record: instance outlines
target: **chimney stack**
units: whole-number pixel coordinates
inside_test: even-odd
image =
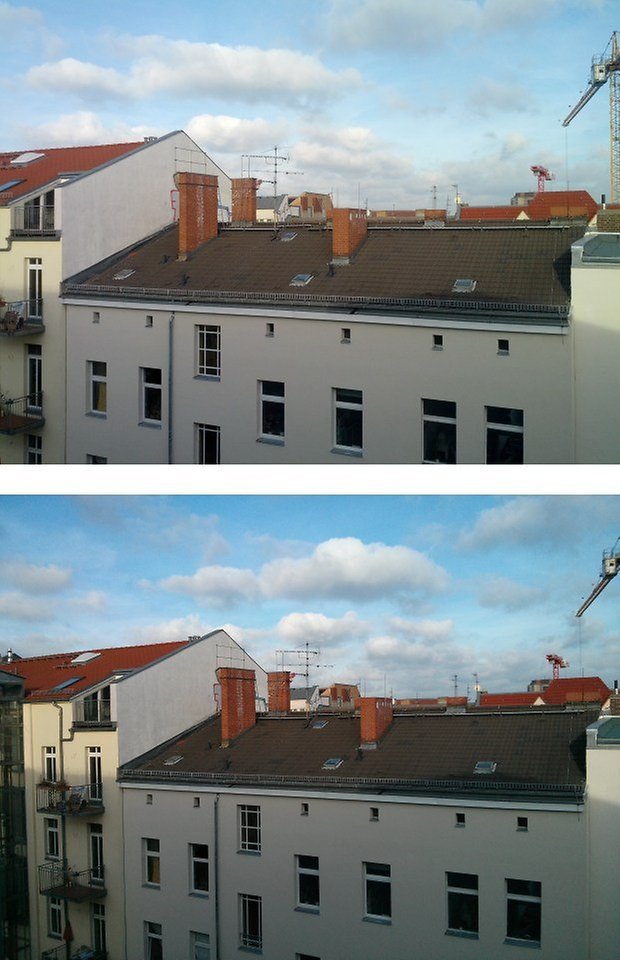
[[[244,178],[233,178],[231,182],[232,184],[232,222],[237,223],[254,223],[257,219],[257,209],[256,198],[259,181],[255,178],[248,177]]]
[[[375,749],[391,724],[393,717],[392,701],[388,698],[364,697],[360,699],[360,717],[361,739],[360,745],[362,749]]]
[[[227,668],[218,668],[216,672],[217,678],[221,686],[221,739],[223,748],[231,744],[229,743],[256,724],[255,672],[249,669]]]
[[[218,236],[218,180],[216,176],[189,172],[179,172],[174,175],[175,186],[179,192],[179,245],[178,260],[184,260],[199,246],[206,241]]]
[[[268,672],[268,709],[270,713],[285,713],[289,712],[291,708],[290,687],[292,675],[289,671]]]
[[[332,213],[333,218],[332,225],[332,262],[336,264],[348,264],[352,256],[367,237],[367,219],[366,212],[350,208],[335,208]]]

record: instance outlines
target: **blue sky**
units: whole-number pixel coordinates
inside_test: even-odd
[[[566,130],[560,124],[588,83],[591,57],[602,55],[618,22],[617,0],[334,0],[206,3],[194,0],[178,5],[149,0],[73,3],[66,0],[41,0],[27,4],[0,1],[2,111],[0,150],[134,139],[184,128],[231,176],[240,175],[242,154],[269,154],[275,146],[291,160],[278,181],[282,191],[314,190],[332,193],[338,206],[366,203],[373,208],[432,206],[435,186],[438,206],[453,205],[456,188],[467,203],[507,203],[515,192],[536,188],[530,165],[543,164],[556,174],[555,189],[587,189],[597,199],[609,190],[609,113],[607,88],[600,91]],[[255,159],[251,173],[270,178],[269,168]]]
[[[544,655],[554,651],[571,662],[567,675],[600,674],[609,684],[620,676],[620,582],[613,581],[579,621],[573,615],[598,578],[602,551],[613,547],[619,534],[620,498],[611,496],[167,496],[14,496],[0,497],[0,649],[11,647],[22,656],[182,638],[223,627],[269,670],[281,665],[275,651],[300,649],[306,641],[320,654],[312,659],[310,681],[360,682],[368,695],[392,690],[395,696],[433,696],[453,693],[455,673],[460,694],[472,688],[474,672],[489,691],[523,689],[532,678],[550,675]],[[303,672],[290,654],[285,666]]]

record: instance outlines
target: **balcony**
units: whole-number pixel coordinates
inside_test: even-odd
[[[111,718],[111,701],[108,699],[103,699],[95,697],[87,697],[83,700],[75,701],[73,705],[73,726],[82,728],[99,727],[113,728],[115,725]]]
[[[46,863],[39,866],[39,892],[43,895],[78,903],[97,901],[104,898],[107,894],[102,878],[95,877],[92,869],[77,871],[69,868],[65,865],[57,863]]]
[[[77,948],[70,947],[69,960],[107,960],[107,952],[98,950],[86,945],[82,945]],[[53,948],[46,950],[41,953],[41,960],[67,960],[67,944],[63,944]]]
[[[36,788],[36,795],[37,811],[46,814],[78,816],[94,816],[104,813],[103,794],[103,786],[101,782],[90,784],[71,786],[54,783],[39,783]]]
[[[37,203],[27,203],[13,208],[11,236],[18,237],[56,236],[54,206]]]
[[[43,414],[43,391],[14,399],[9,399],[0,394],[0,434],[13,435],[27,432],[41,428],[45,422]]]
[[[45,328],[43,321],[43,299],[35,299],[7,302],[0,300],[0,336],[30,336],[43,332]]]

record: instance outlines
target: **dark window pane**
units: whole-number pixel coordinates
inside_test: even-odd
[[[516,433],[489,428],[487,431],[487,464],[523,464],[523,435],[520,433]]]
[[[337,408],[336,415],[336,445],[361,449],[363,445],[362,440],[362,426],[363,422],[362,411],[352,410]]]
[[[475,890],[478,890],[478,876],[476,875],[449,872],[447,875],[447,881],[449,886]]]
[[[487,407],[487,422],[491,423],[506,424],[514,426],[523,426],[523,410],[497,407]]]
[[[208,863],[204,861],[194,861],[193,868],[193,889],[207,892],[209,888],[209,870]]]
[[[506,879],[507,891],[510,894],[541,897],[541,883],[537,881],[533,881],[514,879]]]
[[[145,406],[144,415],[146,419],[153,420],[161,420],[161,390],[158,388],[145,387],[144,396],[144,402]]]
[[[461,930],[471,932],[478,932],[478,895],[466,894],[450,891],[448,893],[448,925],[451,930]]]
[[[342,388],[338,388],[336,391],[336,397],[337,401],[342,402],[353,403],[361,405],[362,403],[362,391]]]
[[[319,906],[319,875],[311,874],[299,873],[299,903],[315,906]]]
[[[319,858],[312,856],[306,856],[300,855],[298,858],[299,867],[302,868],[309,869],[318,870],[319,866]]]
[[[428,399],[424,399],[423,402],[424,414],[426,415],[439,416],[447,418],[456,418],[456,403],[448,401]]]
[[[429,421],[424,421],[424,461],[447,463],[456,463],[456,425]]]
[[[391,886],[390,882],[376,881],[367,878],[366,884],[367,902],[367,914],[374,916],[391,917]]]
[[[541,904],[511,899],[507,900],[507,937],[512,938],[539,942],[541,933]]]
[[[262,381],[262,389],[263,395],[278,396],[285,397],[285,386],[284,382]]]
[[[262,406],[262,433],[267,435],[284,436],[284,404],[276,401],[270,401],[264,400]]]

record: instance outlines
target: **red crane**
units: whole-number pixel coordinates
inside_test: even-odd
[[[569,665],[568,661],[556,654],[551,653],[546,655],[546,660],[552,664],[552,675],[554,680],[559,679],[560,673],[560,669],[568,667]]]
[[[531,165],[531,171],[537,178],[538,188],[537,186],[538,193],[544,192],[545,186],[545,182],[555,179],[555,175],[550,172],[547,168],[541,165]]]

